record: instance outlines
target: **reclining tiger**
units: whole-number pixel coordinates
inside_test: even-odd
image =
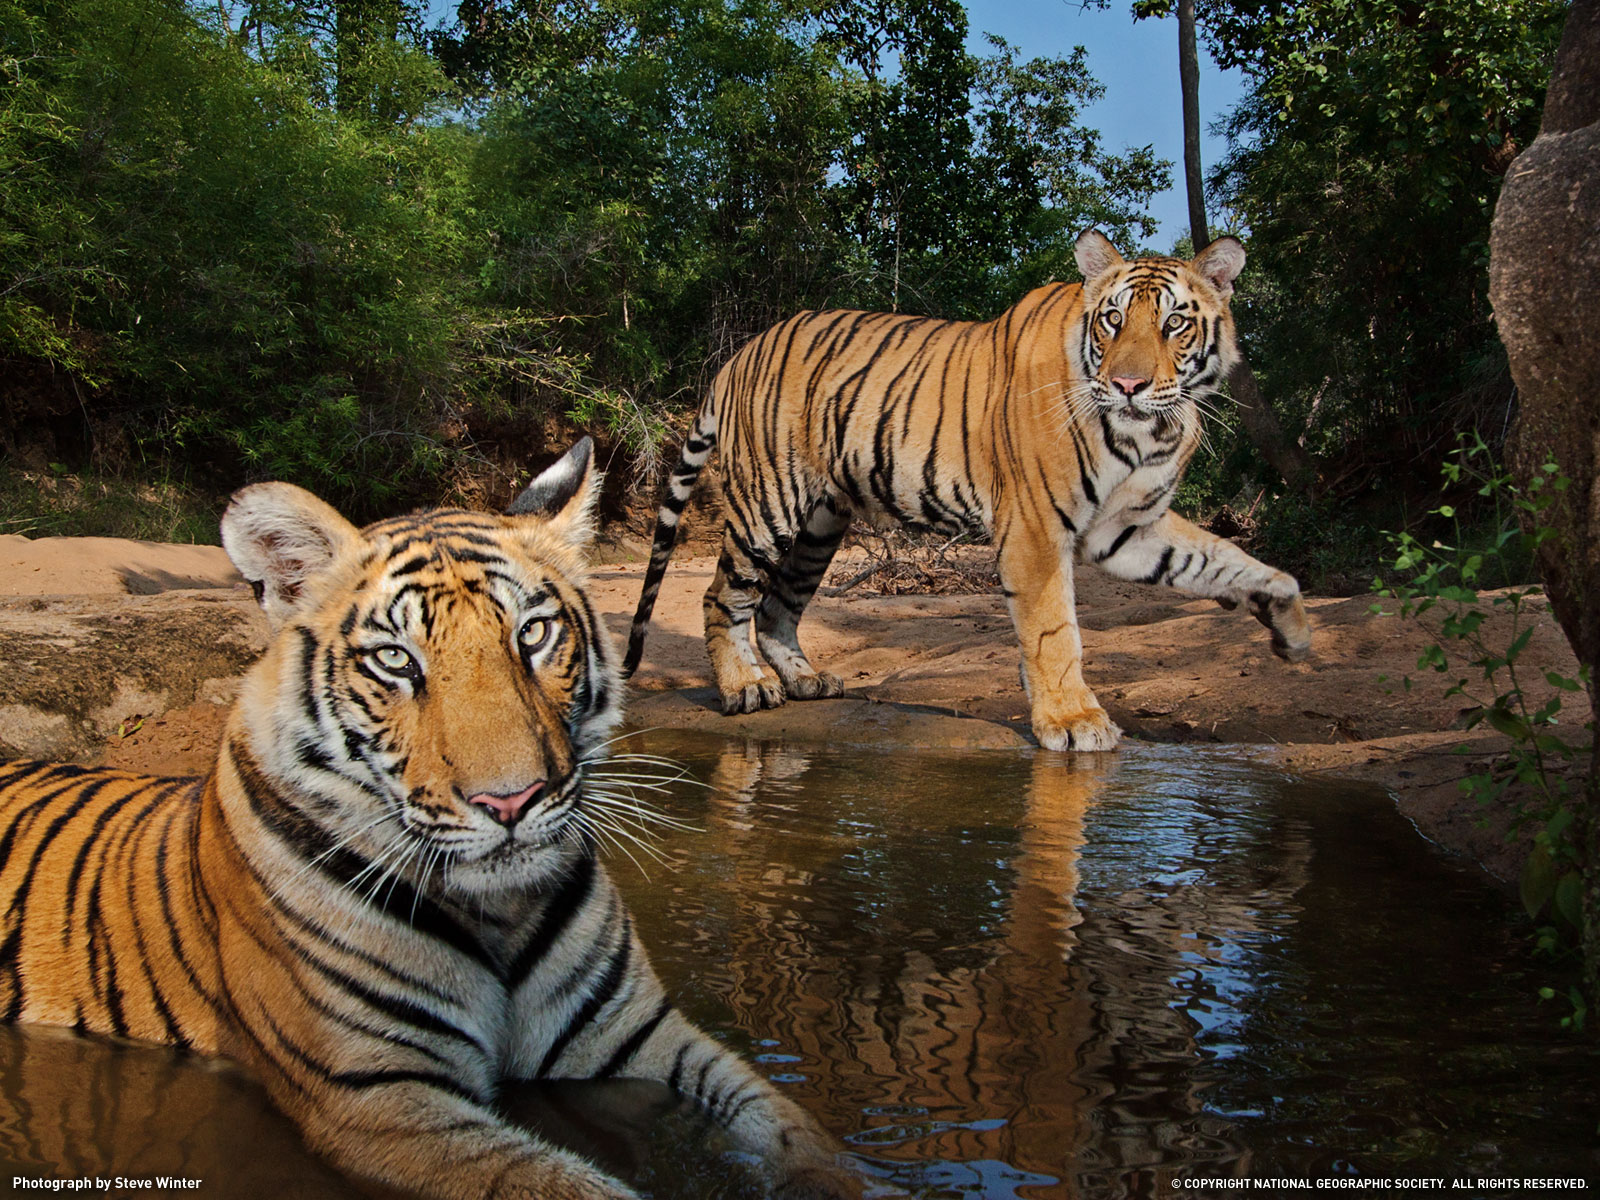
[[[1213,391],[1239,359],[1229,300],[1246,255],[1237,239],[1220,237],[1191,260],[1149,257],[1125,261],[1105,236],[1089,230],[1074,248],[1085,283],[1040,286],[991,322],[976,323],[844,310],[803,312],[748,342],[716,375],[668,481],[623,671],[630,677],[641,660],[646,629],[695,479],[720,444],[726,512],[720,560],[704,601],[705,639],[725,714],[843,694],[840,678],[814,669],[799,645],[797,627],[854,514],[878,524],[990,535],[1017,637],[1035,737],[1049,750],[1114,749],[1121,733],[1084,681],[1072,583],[1075,558],[1120,578],[1162,584],[1233,607],[1242,602],[1270,631],[1273,651],[1292,662],[1310,653],[1311,633],[1296,581],[1170,511],[1168,505],[1201,438],[1201,398]]]
[[[608,738],[622,711],[615,653],[587,595],[584,559],[599,489],[586,438],[525,490],[505,516],[438,508],[357,528],[308,491],[275,482],[238,491],[221,522],[224,546],[275,627],[269,648],[244,679],[211,775],[203,779],[147,778],[112,769],[18,761],[0,765],[0,1006],[4,1019],[64,1026],[228,1055],[252,1069],[311,1145],[343,1170],[431,1197],[618,1200],[636,1193],[586,1161],[507,1123],[491,1105],[500,1079],[657,1079],[702,1106],[786,1198],[860,1195],[823,1133],[798,1106],[677,1012],[651,969],[623,902],[595,853]]]

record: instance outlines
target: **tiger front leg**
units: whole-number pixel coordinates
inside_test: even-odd
[[[1032,730],[1042,746],[1051,750],[1100,751],[1115,749],[1122,734],[1083,679],[1081,637],[1076,619],[1071,556],[1067,549],[1015,524],[1010,535],[999,536],[999,571],[1021,650],[1024,685],[1030,698]]]
[[[757,657],[752,635],[753,619],[761,600],[765,574],[751,561],[731,532],[726,533],[717,571],[703,601],[706,645],[725,716],[781,706],[785,700],[785,691],[777,674]]]
[[[752,1157],[754,1167],[776,1200],[861,1200],[863,1183],[850,1169],[836,1141],[804,1110],[751,1068],[744,1060],[693,1025],[675,1010],[670,1010],[619,1074],[629,1077],[656,1079],[704,1109],[728,1134],[738,1148]]]
[[[306,1108],[287,1103],[283,1106],[300,1125],[308,1143],[347,1173],[373,1179],[434,1200],[630,1200],[639,1200],[635,1190],[575,1154],[557,1148],[507,1123],[491,1109],[452,1090],[412,1078],[365,1086],[354,1093],[314,1100]]]
[[[1262,563],[1227,540],[1207,532],[1169,510],[1148,525],[1122,525],[1112,522],[1092,529],[1083,543],[1082,555],[1118,578],[1168,586],[1195,595],[1214,599],[1230,610],[1242,603],[1270,631],[1272,651],[1284,660],[1297,663],[1311,654],[1312,632],[1296,579]]]

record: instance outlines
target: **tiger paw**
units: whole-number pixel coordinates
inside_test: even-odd
[[[1308,657],[1311,650],[1312,632],[1301,598],[1297,590],[1293,595],[1279,597],[1261,593],[1252,594],[1249,601],[1250,612],[1270,631],[1273,654],[1289,662],[1299,662]]]
[[[1035,717],[1032,724],[1034,732],[1042,747],[1052,750],[1089,751],[1108,751],[1116,748],[1122,732],[1105,711],[1096,704],[1074,715],[1058,719]]]
[[[825,672],[819,672],[811,674],[801,675],[784,682],[784,691],[789,699],[798,700],[808,700],[840,697],[844,692],[844,684],[838,676]]]
[[[767,674],[752,682],[730,690],[720,689],[722,711],[725,716],[781,707],[786,699],[783,687],[775,675]]]

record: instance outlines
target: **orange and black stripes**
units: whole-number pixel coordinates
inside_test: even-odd
[[[214,993],[214,969],[201,916],[184,902],[205,884],[192,876],[189,850],[198,809],[199,781],[182,779],[152,779],[109,770],[12,761],[0,766],[0,898],[5,914],[0,941],[0,1008],[8,1020],[32,1020],[184,1045],[194,1044],[210,1021],[189,1016]],[[40,960],[74,962],[66,978],[42,976],[27,965]],[[180,919],[174,908],[175,900],[186,909]]]
[[[356,529],[307,492],[273,483],[239,492],[223,523],[224,546],[257,590],[276,635],[243,684],[212,774],[204,780],[151,779],[108,769],[32,763],[0,763],[0,1008],[3,1016],[229,1054],[250,1066],[312,1144],[345,1168],[427,1196],[628,1197],[624,1185],[502,1121],[490,1106],[500,1078],[628,1076],[662,1079],[687,1062],[718,1098],[735,1089],[752,1102],[718,1118],[737,1144],[759,1157],[773,1182],[829,1166],[828,1144],[809,1118],[676,1012],[655,979],[623,902],[595,854],[629,774],[604,752],[621,710],[614,654],[586,591],[584,559],[597,487],[585,442],[534,483],[506,517],[437,509]]]

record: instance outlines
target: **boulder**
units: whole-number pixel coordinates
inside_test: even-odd
[[[1600,682],[1600,293],[1595,286],[1600,279],[1600,0],[1575,0],[1557,56],[1538,138],[1512,163],[1498,201],[1491,236],[1490,295],[1519,394],[1520,410],[1507,457],[1524,490],[1552,460],[1570,483],[1537,518],[1556,533],[1538,549],[1539,566],[1553,610],[1580,662],[1590,669],[1590,703]],[[1583,873],[1582,934],[1590,1001],[1600,992],[1600,776],[1592,765],[1585,796],[1575,808],[1574,840]]]
[[[1511,463],[1524,484],[1552,457],[1572,483],[1541,521],[1556,524],[1561,535],[1541,548],[1540,564],[1554,612],[1582,662],[1600,666],[1600,289],[1600,64],[1600,0],[1578,0],[1573,7],[1557,57],[1539,137],[1512,162],[1497,205],[1491,236],[1490,294],[1519,395],[1519,415],[1510,446]]]

